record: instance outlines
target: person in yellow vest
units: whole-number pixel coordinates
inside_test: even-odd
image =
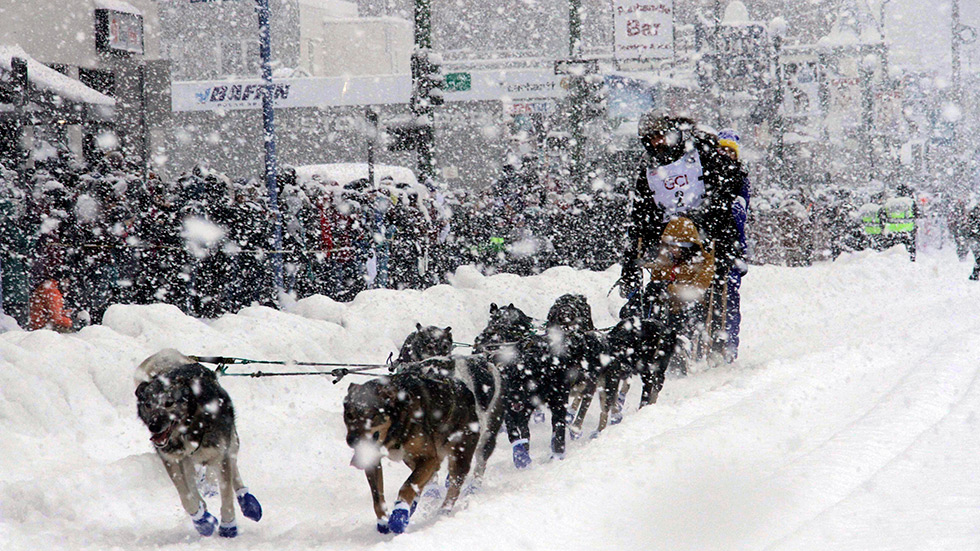
[[[896,191],[896,196],[885,202],[884,213],[883,233],[888,239],[891,244],[904,244],[910,256],[910,260],[914,262],[916,255],[916,219],[918,214],[914,194],[906,184],[900,184]]]
[[[865,247],[875,250],[882,250],[882,235],[883,231],[882,212],[882,207],[874,202],[870,202],[861,206],[858,211],[865,243]]]

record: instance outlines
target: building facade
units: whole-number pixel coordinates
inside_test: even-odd
[[[0,0],[0,45],[13,49],[104,95],[115,99],[111,115],[103,111],[100,116],[58,117],[34,116],[28,120],[25,136],[36,152],[53,148],[81,159],[96,160],[104,153],[104,147],[121,148],[137,162],[144,160],[150,123],[147,112],[147,83],[155,81],[158,94],[164,88],[167,78],[161,76],[159,31],[160,27],[156,2],[149,0],[77,0],[26,2],[15,0]],[[3,156],[11,158],[8,150]],[[27,109],[32,113],[41,111]]]

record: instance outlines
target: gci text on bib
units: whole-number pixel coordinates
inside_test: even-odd
[[[703,167],[698,152],[694,150],[687,153],[671,164],[659,167],[647,169],[647,179],[649,187],[654,194],[654,199],[665,211],[664,221],[674,215],[684,213],[701,205],[705,192]]]

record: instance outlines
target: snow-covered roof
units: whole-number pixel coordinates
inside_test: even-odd
[[[359,179],[368,179],[368,163],[329,163],[331,164],[309,165],[295,167],[298,183],[302,186],[316,180],[326,183],[333,182],[344,185]],[[413,171],[406,167],[376,164],[374,168],[377,182],[389,177],[397,184],[404,183],[413,186],[417,185],[418,181]]]
[[[103,9],[140,16],[144,13],[136,7],[123,0],[95,0],[95,7],[98,9]]]
[[[39,89],[53,93],[69,101],[88,104],[110,106],[115,106],[115,100],[85,85],[79,81],[63,74],[33,59],[20,46],[6,46],[0,45],[0,71],[7,72],[12,71],[12,58],[17,57],[24,59],[27,63],[29,81]]]

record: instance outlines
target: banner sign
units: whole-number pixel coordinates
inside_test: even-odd
[[[273,99],[276,108],[346,106],[408,103],[411,93],[411,78],[407,75],[352,78],[319,78],[273,79]],[[265,88],[261,80],[240,80],[173,82],[171,87],[172,111],[198,111],[260,109]]]
[[[407,74],[363,77],[331,77],[288,79],[274,79],[273,98],[276,108],[352,106],[408,103],[411,96],[411,77]],[[447,102],[479,101],[501,101],[505,103],[535,103],[534,110],[543,109],[539,101],[564,97],[567,91],[562,79],[566,78],[546,69],[529,69],[525,70],[498,70],[451,73],[454,77],[443,92]],[[175,82],[171,85],[172,108],[174,112],[222,110],[260,109],[264,87],[260,79],[239,80]]]
[[[612,0],[614,27],[614,51],[616,60],[664,59],[672,57],[674,53],[674,43],[673,0]]]

